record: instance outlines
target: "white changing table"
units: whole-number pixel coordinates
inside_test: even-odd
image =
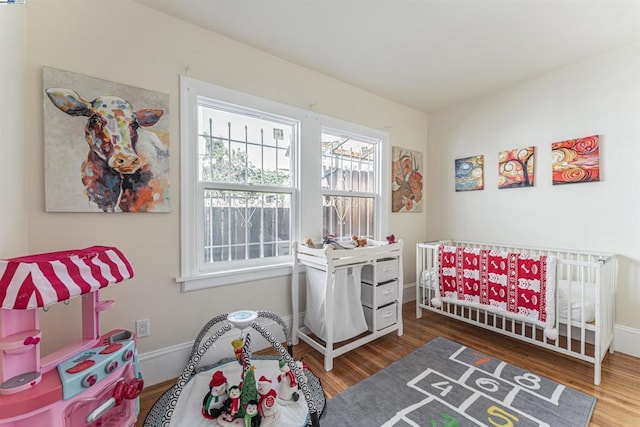
[[[294,258],[292,284],[293,317],[292,338],[293,343],[298,344],[298,337],[325,356],[324,369],[329,372],[333,367],[333,358],[337,357],[393,331],[397,331],[398,336],[403,335],[402,316],[403,274],[402,261],[403,240],[390,244],[385,242],[368,240],[368,246],[350,249],[313,248],[294,243]],[[354,339],[336,347],[334,324],[334,299],[336,292],[335,286],[345,286],[350,285],[339,279],[344,278],[344,269],[361,269],[361,276],[360,290],[361,300],[356,302],[356,306],[362,308],[366,321],[367,328]],[[325,337],[320,338],[306,325],[300,325],[299,276],[302,266],[324,272],[325,283],[324,328]],[[307,278],[307,297],[309,297],[309,283]]]

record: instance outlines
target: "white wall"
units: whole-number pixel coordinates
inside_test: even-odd
[[[178,76],[187,72],[190,77],[303,108],[312,105],[315,112],[390,132],[390,143],[410,149],[424,151],[427,137],[426,115],[241,44],[170,17],[128,0],[115,1],[29,0],[27,4],[27,52],[26,97],[29,120],[26,137],[29,172],[27,183],[29,229],[28,238],[30,253],[83,247],[100,244],[117,246],[129,257],[136,271],[136,277],[130,281],[105,290],[102,296],[116,300],[116,309],[103,313],[103,330],[121,327],[133,329],[135,319],[151,319],[151,336],[139,340],[139,348],[142,354],[191,341],[204,323],[215,315],[243,308],[271,310],[284,316],[291,315],[290,277],[252,283],[247,283],[182,294],[174,279],[179,273],[179,85]],[[42,70],[43,65],[170,94],[171,120],[171,214],[44,213],[43,104]],[[44,350],[59,346],[79,333],[77,300],[68,307],[60,304],[42,316]],[[413,262],[416,243],[426,235],[426,214],[391,214],[390,230],[405,241],[405,283],[415,281]],[[78,140],[78,150],[86,150],[83,141]]]
[[[616,324],[640,330],[640,200],[638,161],[640,154],[640,46],[636,44],[611,51],[487,96],[478,98],[429,115],[429,139],[427,177],[428,239],[448,238],[613,252],[619,255]],[[601,182],[551,186],[551,142],[599,134]],[[497,185],[498,169],[497,162],[498,152],[528,146],[536,146],[535,187],[498,190]],[[454,192],[454,159],[480,154],[485,156],[485,187],[484,191]]]
[[[6,258],[23,255],[29,246],[26,237],[27,228],[24,175],[25,171],[25,102],[23,90],[24,82],[26,35],[26,9],[24,5],[0,5],[0,91],[4,100],[0,103],[0,180],[3,184],[0,188],[0,257]]]

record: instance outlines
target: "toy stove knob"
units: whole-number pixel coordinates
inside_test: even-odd
[[[109,374],[116,370],[118,368],[119,364],[120,363],[116,360],[113,360],[106,364],[106,365],[104,369],[105,371],[105,373]]]
[[[97,377],[96,373],[90,373],[86,375],[85,376],[81,382],[81,386],[87,388],[92,386],[96,383],[98,378]]]
[[[132,358],[134,354],[134,351],[131,349],[127,349],[122,355],[122,360],[126,362]]]

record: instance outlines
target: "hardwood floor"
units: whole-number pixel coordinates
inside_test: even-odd
[[[625,427],[640,426],[640,359],[619,353],[610,353],[605,357],[602,368],[602,380],[599,386],[593,385],[593,368],[591,364],[562,355],[424,310],[422,319],[415,319],[415,302],[408,302],[403,306],[404,336],[398,337],[395,332],[334,359],[334,369],[328,373],[323,370],[323,357],[304,342],[294,347],[294,355],[296,359],[303,357],[314,373],[319,376],[328,399],[411,352],[437,336],[442,336],[473,348],[596,397],[597,401],[590,425],[594,427]],[[174,384],[173,380],[146,388],[141,395],[141,413],[136,427],[142,427],[146,415],[158,397]],[[259,353],[269,354],[269,350]]]

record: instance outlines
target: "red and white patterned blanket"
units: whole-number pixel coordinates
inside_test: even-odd
[[[545,335],[553,340],[558,336],[555,327],[555,280],[556,258],[552,256],[523,254],[476,248],[440,246],[438,250],[439,276],[438,297],[432,300],[433,305],[440,307],[443,301],[480,308],[541,326],[545,328]]]

